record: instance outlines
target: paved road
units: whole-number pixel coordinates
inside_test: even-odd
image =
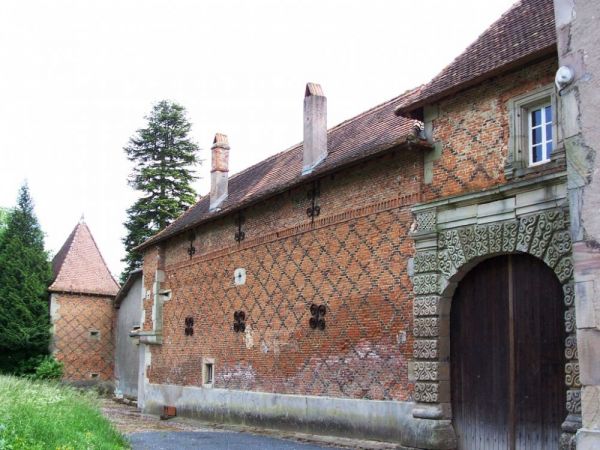
[[[246,433],[218,431],[214,432],[210,431],[186,432],[187,431],[169,432],[143,432],[133,433],[129,435],[133,450],[169,450],[173,449],[182,450],[276,450],[318,450],[323,449],[336,450],[332,447],[324,447],[313,444],[301,443],[294,441]]]
[[[106,399],[102,403],[102,410],[105,416],[114,424],[117,429],[128,437],[132,444],[133,450],[185,450],[189,449],[208,450],[268,450],[272,449],[291,450],[316,450],[320,449],[337,450],[343,450],[338,447],[329,447],[325,445],[300,442],[296,440],[282,438],[281,435],[273,435],[253,434],[249,432],[239,432],[193,422],[174,419],[162,421],[155,417],[141,414],[136,408]],[[331,445],[347,445],[336,442]]]

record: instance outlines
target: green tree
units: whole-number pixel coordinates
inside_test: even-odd
[[[138,130],[124,149],[129,160],[135,164],[128,181],[129,185],[141,193],[140,197],[127,211],[127,219],[125,223],[127,234],[123,241],[126,251],[126,255],[123,260],[127,266],[121,276],[122,283],[130,271],[142,267],[141,255],[132,250],[165,227],[196,201],[196,194],[191,183],[198,178],[193,173],[193,167],[201,162],[197,156],[199,148],[188,136],[192,124],[187,119],[185,108],[176,103],[162,100],[154,106],[150,115],[145,117],[148,127]]]
[[[26,183],[20,189],[16,208],[9,214],[6,228],[0,240],[0,371],[18,373],[32,371],[43,356],[49,353],[50,329],[47,289],[52,277],[51,267],[44,246],[44,236],[34,212],[34,205]]]
[[[10,216],[10,210],[6,208],[1,208],[0,206],[0,240],[2,236],[2,235],[6,228],[9,216]]]

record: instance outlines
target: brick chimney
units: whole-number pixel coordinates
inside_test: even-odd
[[[217,133],[214,138],[213,144],[211,149],[212,151],[211,159],[212,161],[211,176],[210,207],[211,211],[215,209],[227,198],[228,192],[228,172],[229,148],[228,139],[225,134]]]
[[[305,92],[304,105],[304,122],[303,163],[302,174],[309,174],[327,155],[327,100],[320,85],[315,83],[307,83]]]

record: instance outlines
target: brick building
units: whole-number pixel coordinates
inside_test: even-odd
[[[113,358],[113,323],[114,317],[113,302],[119,287],[110,273],[87,225],[82,220],[73,230],[53,260],[54,279],[49,288],[52,331],[51,349],[55,357],[64,363],[64,380],[81,384],[113,381]]]
[[[563,107],[553,81],[558,65],[553,4],[548,0],[521,0],[506,13],[433,80],[328,130],[326,126],[326,99],[319,85],[307,84],[305,95],[304,142],[228,178],[228,137],[217,133],[212,146],[211,192],[168,227],[138,248],[144,253],[139,403],[145,411],[159,413],[164,406],[176,406],[178,414],[223,421],[396,441],[406,447],[423,449],[568,448],[581,424],[581,396],[565,148],[560,124]]]

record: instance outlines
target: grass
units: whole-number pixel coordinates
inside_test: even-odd
[[[54,383],[34,381],[10,376],[0,376],[0,450],[90,450],[129,449],[129,444],[125,439],[100,412],[97,395],[91,392],[82,392]]]

